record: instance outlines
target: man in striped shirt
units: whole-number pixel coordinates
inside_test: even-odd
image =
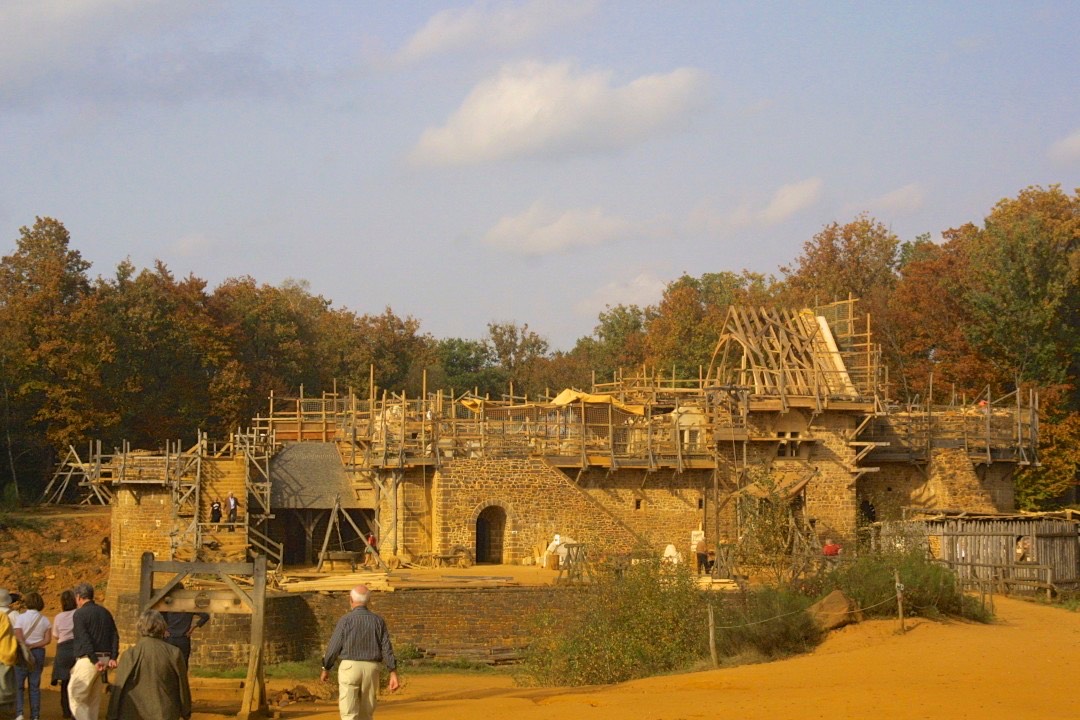
[[[367,609],[371,591],[364,585],[359,585],[350,591],[350,610],[337,623],[322,662],[321,681],[327,682],[334,664],[340,659],[338,674],[339,690],[339,709],[341,720],[371,720],[375,711],[380,675],[380,662],[390,670],[388,689],[393,693],[399,686],[395,658],[388,629],[382,617]]]

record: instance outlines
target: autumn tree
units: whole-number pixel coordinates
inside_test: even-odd
[[[668,285],[659,304],[646,309],[646,362],[662,372],[671,368],[679,378],[696,378],[700,368],[707,368],[718,339],[727,310],[732,305],[762,304],[775,294],[775,284],[771,277],[745,271],[741,273],[726,272],[705,274],[697,278],[685,274]]]
[[[1080,246],[1080,191],[1068,194],[1055,185],[1048,188],[1028,187],[1015,198],[1001,200],[992,210],[974,241],[970,300],[974,319],[968,330],[971,343],[1003,373],[1015,373],[1016,380],[1044,387],[1040,436],[1042,468],[1030,468],[1017,478],[1017,498],[1031,506],[1042,506],[1068,486],[1075,486],[1080,457],[1076,442],[1080,441]]]
[[[486,342],[504,376],[507,385],[505,391],[509,393],[509,387],[512,383],[515,395],[536,395],[543,391],[543,383],[537,378],[537,373],[549,350],[549,345],[546,339],[529,329],[528,324],[519,325],[514,322],[489,322]]]
[[[317,356],[316,314],[325,310],[326,300],[310,296],[303,284],[286,284],[280,287],[258,284],[252,277],[228,279],[213,291],[208,302],[208,311],[228,348],[229,357],[236,363],[229,365],[229,374],[238,387],[249,388],[242,407],[237,408],[239,417],[249,419],[264,408],[270,394],[291,394],[302,386],[315,389],[319,379]],[[229,390],[219,383],[215,383],[218,392]]]
[[[638,305],[621,305],[609,306],[600,314],[592,335],[579,339],[575,346],[573,353],[589,364],[590,368],[596,375],[598,382],[611,381],[617,371],[640,368],[645,361],[645,312]]]
[[[420,332],[421,322],[411,316],[399,317],[389,306],[381,315],[362,315],[357,324],[362,343],[362,355],[368,360],[363,366],[365,370],[374,364],[377,386],[397,391],[406,390],[412,396],[418,396],[422,389],[422,369],[431,359],[432,338]]]
[[[128,440],[136,447],[157,447],[164,439],[180,439],[191,442],[197,429],[225,432],[233,429],[212,417],[213,399],[209,389],[219,369],[231,359],[226,342],[222,339],[209,312],[205,281],[191,276],[179,282],[162,262],[156,262],[153,270],[136,271],[131,262],[123,262],[112,279],[98,279],[74,347],[108,347],[108,354],[100,357],[101,388],[94,389],[83,405],[115,418],[115,424],[101,423],[96,434],[100,439]]]
[[[458,395],[468,392],[473,392],[481,395],[496,395],[505,389],[506,384],[490,346],[482,340],[470,340],[459,338],[446,338],[435,343],[433,354],[435,361],[428,374],[429,387],[454,391]]]
[[[532,382],[535,390],[529,397],[536,397],[542,392],[556,394],[566,388],[585,390],[591,389],[594,379],[593,367],[585,354],[575,348],[568,352],[556,351],[540,359],[536,364]],[[595,382],[601,382],[602,378],[595,376]]]
[[[1076,391],[1076,381],[1080,373],[1080,190],[1070,196],[1054,185],[1047,189],[1032,187],[1024,190],[1014,199],[1000,200],[988,217],[972,248],[972,279],[971,302],[975,317],[969,331],[973,343],[1006,372],[1047,385],[1072,385],[1073,391],[1065,401],[1070,409],[1080,410],[1080,396]]]
[[[52,450],[45,441],[48,428],[46,405],[50,389],[59,388],[64,377],[57,374],[60,365],[53,360],[57,350],[64,346],[72,325],[72,314],[90,291],[86,273],[90,266],[77,250],[70,249],[70,235],[62,223],[51,218],[37,217],[33,226],[20,228],[15,252],[0,260],[0,397],[4,437],[5,457],[0,473],[5,485],[10,484],[18,498],[20,477],[28,474],[31,489],[36,489],[51,469]]]
[[[926,235],[902,246],[899,277],[884,314],[874,325],[875,335],[883,345],[891,372],[890,376],[902,399],[927,398],[933,377],[939,389],[945,387],[959,396],[976,397],[989,384],[1002,381],[1002,377],[969,342],[968,329],[974,321],[968,295],[972,276],[970,255],[974,238],[978,231],[972,224],[944,233],[944,243],[938,245]]]
[[[866,214],[862,214],[844,225],[834,222],[826,226],[803,246],[803,251],[793,265],[780,267],[785,286],[785,300],[790,304],[808,307],[846,299],[851,296],[861,299],[865,308],[874,315],[884,310],[890,293],[897,279],[896,269],[899,258],[900,240],[884,224]]]

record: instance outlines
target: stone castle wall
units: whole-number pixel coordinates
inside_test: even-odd
[[[856,424],[856,417],[838,413],[824,413],[816,417],[811,425],[814,442],[810,444],[807,464],[818,472],[806,487],[806,514],[812,521],[819,537],[834,537],[849,540],[854,539],[856,526],[856,505],[855,478],[851,471],[855,465],[856,449],[848,445],[848,438],[853,435]]]
[[[142,556],[145,551],[153,552],[158,560],[172,559],[172,533],[176,530],[172,495],[168,489],[161,486],[126,484],[114,487],[114,494],[111,504],[111,547],[109,580],[106,603],[111,605],[112,601],[126,594],[138,594],[139,588]],[[159,582],[164,583],[169,578],[164,578]]]
[[[502,549],[503,563],[516,563],[527,557],[533,557],[549,543],[553,534],[560,533],[596,548],[629,550],[641,542],[637,534],[594,497],[577,486],[565,475],[539,460],[521,459],[462,459],[446,463],[436,475],[433,483],[435,552],[443,553],[458,545],[476,548],[476,521],[485,508],[495,506],[504,510],[506,520]]]
[[[925,509],[962,510],[973,512],[1012,512],[1015,508],[1015,495],[1012,474],[1015,468],[1012,464],[974,465],[963,448],[934,448],[930,463],[924,467],[909,464],[891,463],[883,465],[880,472],[859,480],[859,498],[872,504],[877,521],[902,519],[902,508],[909,507]]]
[[[397,653],[412,652],[440,659],[502,659],[520,654],[535,633],[534,620],[543,612],[557,612],[571,599],[575,589],[547,587],[443,590],[406,590],[389,593],[372,593],[371,609],[386,618]],[[267,664],[321,658],[337,620],[349,610],[348,592],[293,594],[268,594],[264,652]],[[246,666],[250,648],[250,615],[241,614],[213,614],[209,623],[193,633],[191,663],[192,667],[233,668]],[[134,644],[138,595],[124,595],[119,599],[116,616],[123,648]]]
[[[580,486],[594,503],[631,532],[642,544],[660,554],[669,542],[685,555],[689,552],[691,532],[703,528],[711,529],[714,522],[710,505],[706,510],[706,499],[712,497],[712,470],[687,470],[680,474],[668,469],[651,473],[641,470],[623,470],[608,474],[605,470],[590,470],[581,475]],[[612,547],[613,550],[628,551],[631,547]],[[572,531],[566,531],[576,538]]]

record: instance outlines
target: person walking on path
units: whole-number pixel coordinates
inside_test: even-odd
[[[211,502],[210,509],[210,522],[214,525],[214,529],[216,530],[221,521],[222,515],[222,503],[216,499]]]
[[[13,625],[17,639],[28,647],[34,662],[32,668],[16,665],[15,672],[16,691],[15,702],[16,720],[23,720],[25,707],[23,691],[24,685],[28,686],[30,717],[34,720],[39,720],[41,713],[41,702],[40,683],[45,661],[45,649],[51,640],[51,623],[41,612],[44,608],[44,602],[39,593],[33,591],[26,594],[23,599],[23,604],[26,610],[13,618]]]
[[[116,667],[119,653],[119,637],[112,614],[105,608],[95,603],[93,586],[84,582],[73,587],[77,608],[73,616],[74,654],[76,661],[72,669],[68,689],[70,706],[75,720],[98,720],[107,670]]]
[[[52,627],[52,636],[57,642],[56,655],[54,659],[51,681],[52,686],[59,685],[59,689],[62,717],[66,720],[72,718],[68,694],[68,684],[70,679],[71,669],[75,661],[73,648],[74,644],[74,624],[73,615],[77,607],[74,595],[71,590],[64,590],[60,596],[60,600],[62,611],[55,616]]]
[[[192,707],[187,667],[180,650],[165,641],[166,623],[160,612],[146,609],[139,617],[137,627],[140,638],[134,647],[124,652],[119,662],[107,712],[107,720],[187,720],[191,717]]]
[[[339,712],[342,720],[371,720],[375,712],[380,676],[380,662],[390,671],[388,689],[393,693],[399,686],[395,658],[388,628],[382,617],[370,611],[367,606],[370,598],[370,590],[364,585],[358,585],[350,591],[350,610],[337,622],[322,662],[321,682],[328,682],[330,672],[340,659],[338,672],[339,692]]]
[[[238,501],[233,492],[230,491],[226,500],[227,507],[229,528],[228,529],[229,532],[235,532],[235,524],[237,521],[238,505]]]

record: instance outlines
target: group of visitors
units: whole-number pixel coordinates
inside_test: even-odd
[[[110,669],[115,671],[107,711],[108,720],[188,720],[192,711],[188,672],[191,632],[210,620],[206,613],[143,611],[137,622],[138,642],[120,655],[118,630],[111,612],[95,602],[93,585],[81,583],[59,595],[61,610],[51,621],[42,613],[46,605],[38,592],[28,592],[24,597],[0,588],[0,707],[15,700],[16,720],[41,720],[40,682],[45,664],[45,648],[55,639],[57,644],[50,682],[59,686],[62,717],[80,720],[98,720]],[[399,688],[395,656],[385,620],[368,609],[370,590],[361,584],[350,592],[350,610],[338,621],[322,661],[321,681],[328,682],[330,672],[338,665],[339,709],[342,720],[370,719],[374,712],[380,680],[380,663],[390,671],[388,688],[391,693]],[[23,694],[29,689],[29,717]]]
[[[93,585],[81,583],[59,595],[61,611],[50,621],[43,613],[45,602],[38,592],[28,592],[23,596],[0,588],[0,705],[14,701],[15,720],[41,720],[41,681],[45,664],[45,649],[53,640],[57,642],[50,683],[59,687],[61,717],[79,720],[98,720],[110,669],[116,671],[107,712],[109,720],[177,720],[191,718],[191,704],[187,673],[186,653],[190,652],[189,630],[204,623],[208,616],[198,613],[199,625],[193,625],[191,618],[173,618],[168,625],[162,614],[151,609],[141,614],[136,627],[141,639],[121,656],[119,649],[119,635],[111,612],[95,602]],[[168,637],[170,624],[182,635],[182,639]],[[166,615],[189,616],[186,612]]]

